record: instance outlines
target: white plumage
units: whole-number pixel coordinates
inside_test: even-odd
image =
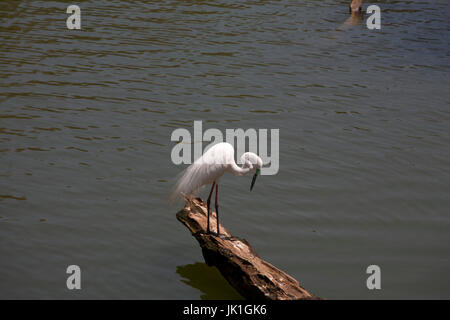
[[[262,161],[260,157],[253,153],[249,152],[243,154],[241,158],[242,168],[237,165],[234,160],[234,149],[232,145],[223,141],[213,146],[185,170],[181,177],[178,181],[172,194],[171,198],[184,195],[189,197],[195,195],[199,188],[204,185],[215,183],[217,184],[221,176],[227,171],[235,175],[243,175],[251,171],[261,170],[262,165]]]
[[[178,196],[191,197],[195,195],[202,185],[213,184],[207,201],[208,213],[208,219],[207,232],[210,233],[209,226],[210,200],[215,186],[216,188],[216,206],[217,220],[219,219],[218,210],[218,183],[221,176],[226,172],[239,176],[244,175],[249,172],[254,172],[254,174],[250,189],[251,191],[263,164],[261,158],[256,154],[249,152],[244,153],[241,158],[242,167],[239,167],[234,160],[234,149],[232,145],[228,143],[223,142],[214,145],[184,171],[181,177],[178,181],[170,198],[173,200]],[[217,227],[217,234],[219,234],[219,227]],[[218,220],[216,225],[219,226]]]

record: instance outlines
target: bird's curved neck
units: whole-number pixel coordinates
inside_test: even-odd
[[[245,164],[240,167],[233,161],[231,164],[230,169],[231,173],[232,173],[235,175],[244,175],[251,171],[251,167],[245,165]]]

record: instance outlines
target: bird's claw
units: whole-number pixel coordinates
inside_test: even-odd
[[[201,233],[208,235],[217,236],[215,237],[223,238],[224,236],[225,235],[216,232],[210,231],[202,231]]]

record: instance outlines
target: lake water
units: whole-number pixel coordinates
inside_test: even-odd
[[[176,177],[185,166],[173,165],[170,156],[173,145],[170,135],[178,127],[192,131],[194,120],[203,120],[203,130],[210,128],[276,128],[280,130],[280,173],[258,178],[253,192],[248,192],[252,176],[236,177],[226,174],[221,180],[221,221],[230,232],[249,241],[261,257],[295,277],[310,292],[329,299],[351,299],[450,298],[450,146],[449,10],[448,1],[376,1],[382,11],[382,30],[368,30],[363,20],[348,24],[348,1],[216,1],[80,1],[82,30],[67,30],[67,1],[2,1],[0,8],[0,298],[30,298],[219,299],[240,297],[214,269],[205,266],[198,243],[174,216],[183,205],[166,203]],[[66,267],[75,264],[82,268],[81,290],[66,289]],[[366,289],[366,267],[375,264],[381,267],[381,290]]]

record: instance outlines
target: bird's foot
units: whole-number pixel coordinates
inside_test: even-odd
[[[223,235],[219,233],[212,231],[207,231],[203,233],[205,234],[215,236],[221,238],[223,237]]]
[[[221,233],[213,232],[211,232],[211,234],[221,239],[227,239],[229,238],[225,235]]]
[[[200,234],[208,235],[217,237],[224,240],[230,240],[233,239],[229,237],[224,234],[211,231],[199,231]]]

